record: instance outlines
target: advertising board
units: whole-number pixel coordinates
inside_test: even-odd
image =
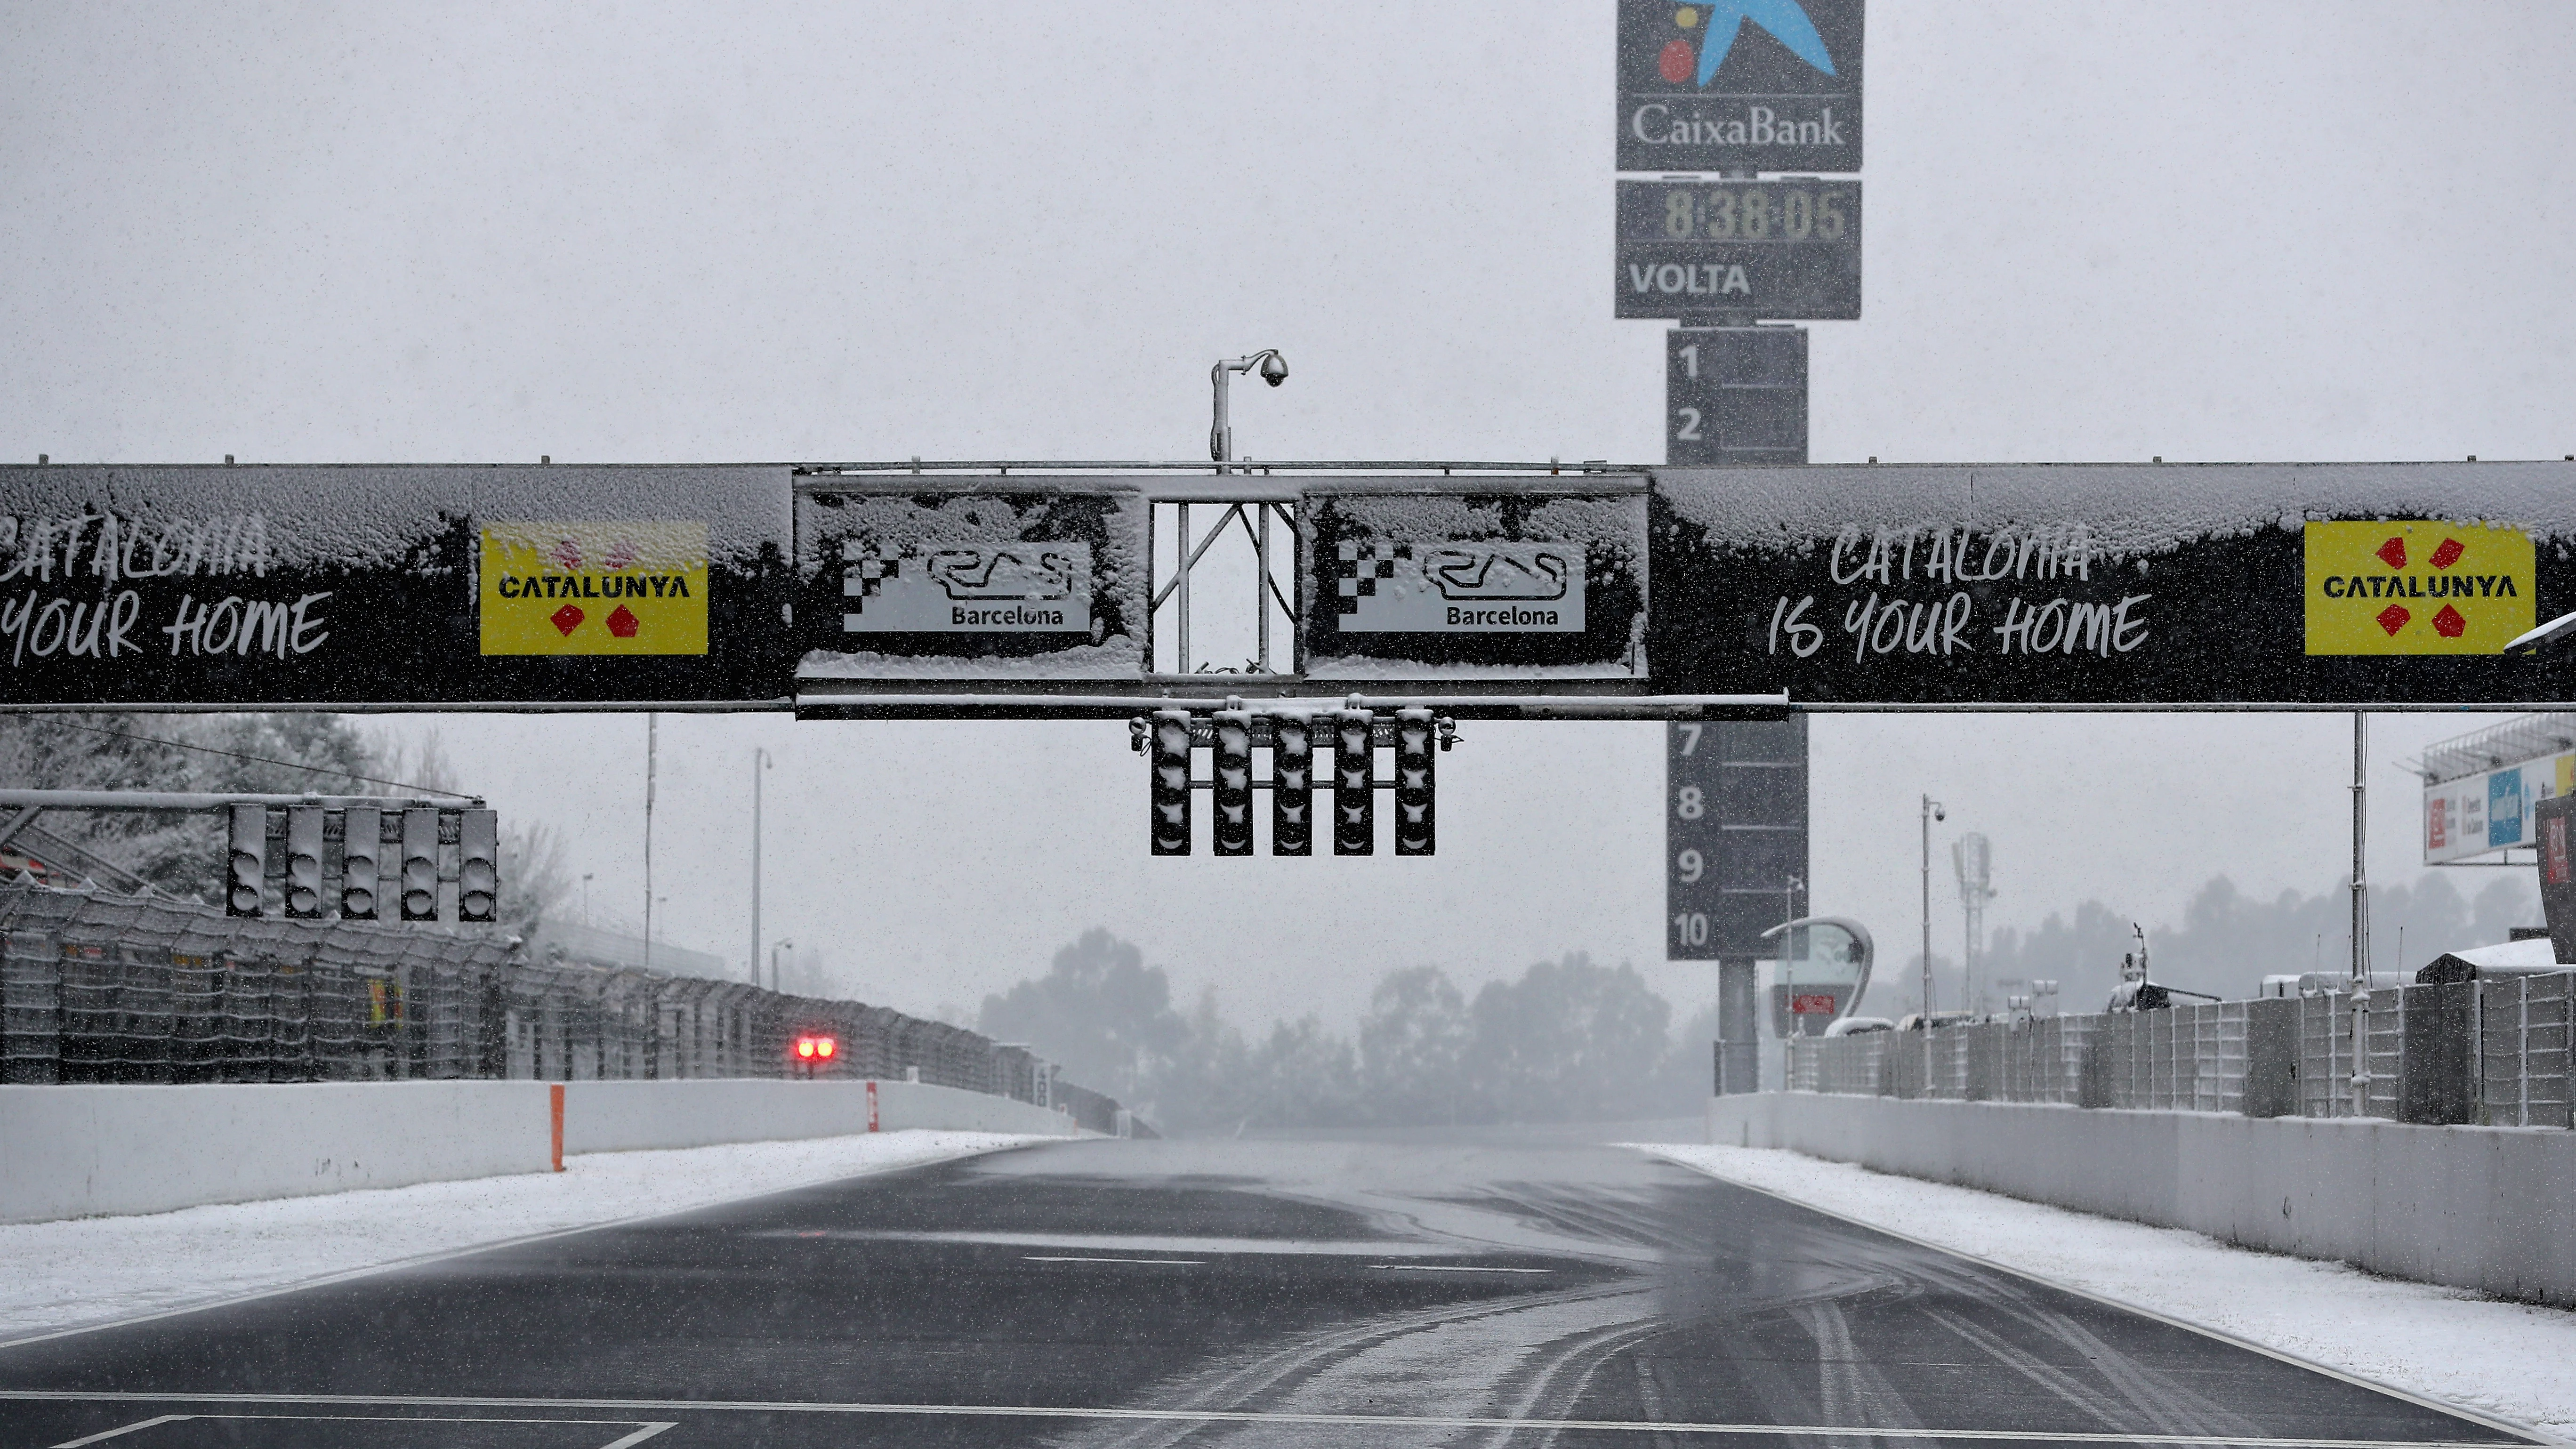
[[[1646,673],[1640,651],[1649,581],[1645,481],[1631,474],[1466,483],[1426,478],[1412,489],[1380,478],[1350,489],[1321,483],[1307,489],[1300,504],[1299,536],[1308,571],[1301,631],[1307,677],[1314,680],[1545,679],[1634,680]]]
[[[1665,0],[1618,0],[1616,169],[1633,172],[1857,172],[1862,162],[1863,0],[1728,0],[1678,4]]]
[[[937,483],[882,477],[802,480],[796,503],[798,680],[1024,679],[1138,681],[1145,674],[1149,509],[1142,491],[1117,481],[1035,477]]]
[[[2542,802],[2576,793],[2576,753],[2563,753],[2427,786],[2424,791],[2422,844],[2425,863],[2438,864],[2514,849],[2532,848],[2537,840],[2535,813]]]
[[[1653,608],[1646,649],[1657,689],[1680,694],[1773,688],[1810,707],[2524,703],[2567,698],[2570,679],[2560,656],[2502,648],[2537,622],[2576,609],[2576,463],[1836,466],[1657,470]]]
[[[54,466],[0,467],[0,704],[203,706],[522,703],[561,705],[784,701],[793,654],[780,622],[787,605],[788,471],[785,467],[393,466]]]

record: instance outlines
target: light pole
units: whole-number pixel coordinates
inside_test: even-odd
[[[751,895],[751,947],[747,962],[754,984],[758,984],[762,935],[761,920],[762,894],[762,796],[763,776],[773,761],[764,747],[754,750]]]
[[[650,971],[652,962],[653,922],[653,829],[658,759],[658,713],[648,713],[648,750],[643,852],[645,903],[643,968]]]
[[[2353,716],[2352,867],[2350,886],[2351,937],[2350,986],[2352,1012],[2350,1097],[2353,1116],[2367,1115],[2371,1082],[2368,1052],[2368,1005],[2371,973],[2368,933],[2368,892],[2365,867],[2366,811],[2367,713],[2356,711]]]
[[[583,903],[583,922],[586,927],[593,923],[588,904],[590,883],[594,877],[594,873],[584,873],[581,878],[583,891],[582,899]]]
[[[1248,356],[1216,362],[1211,371],[1213,394],[1213,423],[1210,437],[1211,459],[1221,464],[1232,461],[1233,451],[1229,414],[1229,382],[1231,373],[1251,372],[1257,365],[1262,380],[1274,387],[1281,385],[1288,377],[1288,366],[1277,349],[1264,349]]]
[[[1925,794],[1921,798],[1922,958],[1922,1019],[1927,1032],[1931,1027],[1934,1007],[1931,937],[1929,824],[1934,821],[1947,819],[1944,805]]]

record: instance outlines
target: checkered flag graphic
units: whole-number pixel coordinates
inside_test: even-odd
[[[844,566],[843,589],[844,597],[855,602],[847,605],[852,612],[863,612],[866,599],[880,594],[885,580],[898,577],[901,566],[900,552],[882,544],[864,544],[856,540],[845,540],[840,548]]]
[[[1347,540],[1339,543],[1337,553],[1337,614],[1352,615],[1358,612],[1357,599],[1375,595],[1377,580],[1393,578],[1399,560],[1409,560],[1414,556],[1409,543],[1367,543]]]

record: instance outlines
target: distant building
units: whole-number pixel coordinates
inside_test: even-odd
[[[650,969],[667,975],[725,980],[736,979],[727,959],[716,954],[682,948],[658,939],[651,943],[649,962],[644,938],[573,922],[545,921],[530,934],[526,945],[531,958],[542,960],[555,953],[568,960],[609,967]]]

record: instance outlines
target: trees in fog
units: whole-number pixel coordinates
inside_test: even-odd
[[[1048,974],[986,999],[979,1027],[989,1036],[1030,1042],[1080,1081],[1121,1095],[1163,1130],[1233,1131],[1251,1127],[1403,1126],[1615,1119],[1679,1114],[1694,1106],[1705,1045],[1671,1041],[1669,1007],[1632,967],[1601,967],[1580,954],[1532,965],[1517,979],[1488,982],[1471,1001],[1434,965],[1389,972],[1379,983],[1354,1038],[1336,1034],[1312,1014],[1248,1035],[1222,1016],[1214,991],[1204,992],[1187,1018],[1173,1011],[1163,969],[1145,966],[1138,949],[1097,928],[1058,953]]]

